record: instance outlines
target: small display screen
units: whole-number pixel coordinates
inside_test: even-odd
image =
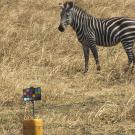
[[[28,101],[41,100],[41,88],[39,87],[36,88],[32,87],[30,88],[23,89],[23,99],[24,101]]]

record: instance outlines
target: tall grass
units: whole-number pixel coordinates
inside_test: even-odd
[[[58,6],[59,0],[20,0],[1,0],[0,3],[0,135],[22,135],[22,122],[24,118],[31,116],[30,106],[22,102],[22,89],[31,86],[42,86],[42,101],[35,104],[37,117],[40,117],[44,119],[44,133],[47,135],[135,135],[135,108],[134,104],[135,98],[135,76],[129,72],[130,73],[124,74],[123,71],[124,67],[127,63],[127,57],[121,45],[110,48],[98,47],[99,55],[102,68],[101,72],[97,73],[94,60],[92,55],[90,55],[89,70],[88,74],[84,75],[82,71],[84,66],[83,52],[80,44],[77,40],[76,35],[70,27],[63,33],[58,32],[57,28],[59,24],[59,14],[60,10]],[[76,0],[75,3],[80,6],[92,15],[99,17],[127,16],[135,18],[134,4],[134,0],[101,0],[103,1],[93,0],[90,1],[86,0]]]

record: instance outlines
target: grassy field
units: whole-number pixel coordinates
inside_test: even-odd
[[[22,89],[32,86],[36,87],[41,85],[42,91],[42,101],[36,103],[36,111],[37,117],[43,118],[44,122],[44,134],[47,135],[135,135],[135,75],[129,73],[123,74],[124,67],[127,63],[127,57],[121,45],[110,48],[98,47],[99,55],[102,69],[100,73],[97,73],[94,60],[92,54],[89,64],[90,66],[88,74],[84,75],[83,73],[84,63],[83,54],[81,46],[78,42],[75,34],[70,27],[64,33],[60,33],[57,29],[59,22],[59,9],[58,4],[61,0],[0,0],[0,135],[22,135],[22,122],[24,118],[30,117],[31,113],[29,110],[30,105],[25,105],[22,99]],[[89,13],[97,17],[128,16],[135,19],[135,0],[101,0],[76,0],[76,4],[84,9]]]

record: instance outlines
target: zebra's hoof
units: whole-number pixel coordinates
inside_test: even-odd
[[[101,67],[99,66],[97,66],[97,71],[100,71],[101,69]]]
[[[124,73],[128,72],[129,68],[129,66],[126,66],[124,69]]]
[[[134,64],[131,69],[131,73],[134,73]]]
[[[83,72],[85,75],[88,71],[88,69],[85,69]]]

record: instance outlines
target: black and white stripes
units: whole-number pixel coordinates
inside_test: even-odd
[[[117,17],[106,19],[99,19],[92,16],[88,14],[80,8],[74,5],[73,2],[67,2],[60,6],[62,7],[60,24],[58,29],[62,32],[64,31],[67,25],[71,25],[72,27],[76,32],[78,40],[81,42],[83,47],[85,60],[85,72],[89,71],[88,70],[89,50],[89,48],[92,52],[96,62],[97,66],[97,70],[100,70],[100,66],[98,58],[98,54],[97,50],[96,45],[107,47],[110,47],[115,45],[121,42],[127,54],[128,58],[128,65],[127,70],[132,63],[134,67],[135,63],[135,55],[133,51],[133,46],[135,39],[135,20],[133,20],[127,17]]]

